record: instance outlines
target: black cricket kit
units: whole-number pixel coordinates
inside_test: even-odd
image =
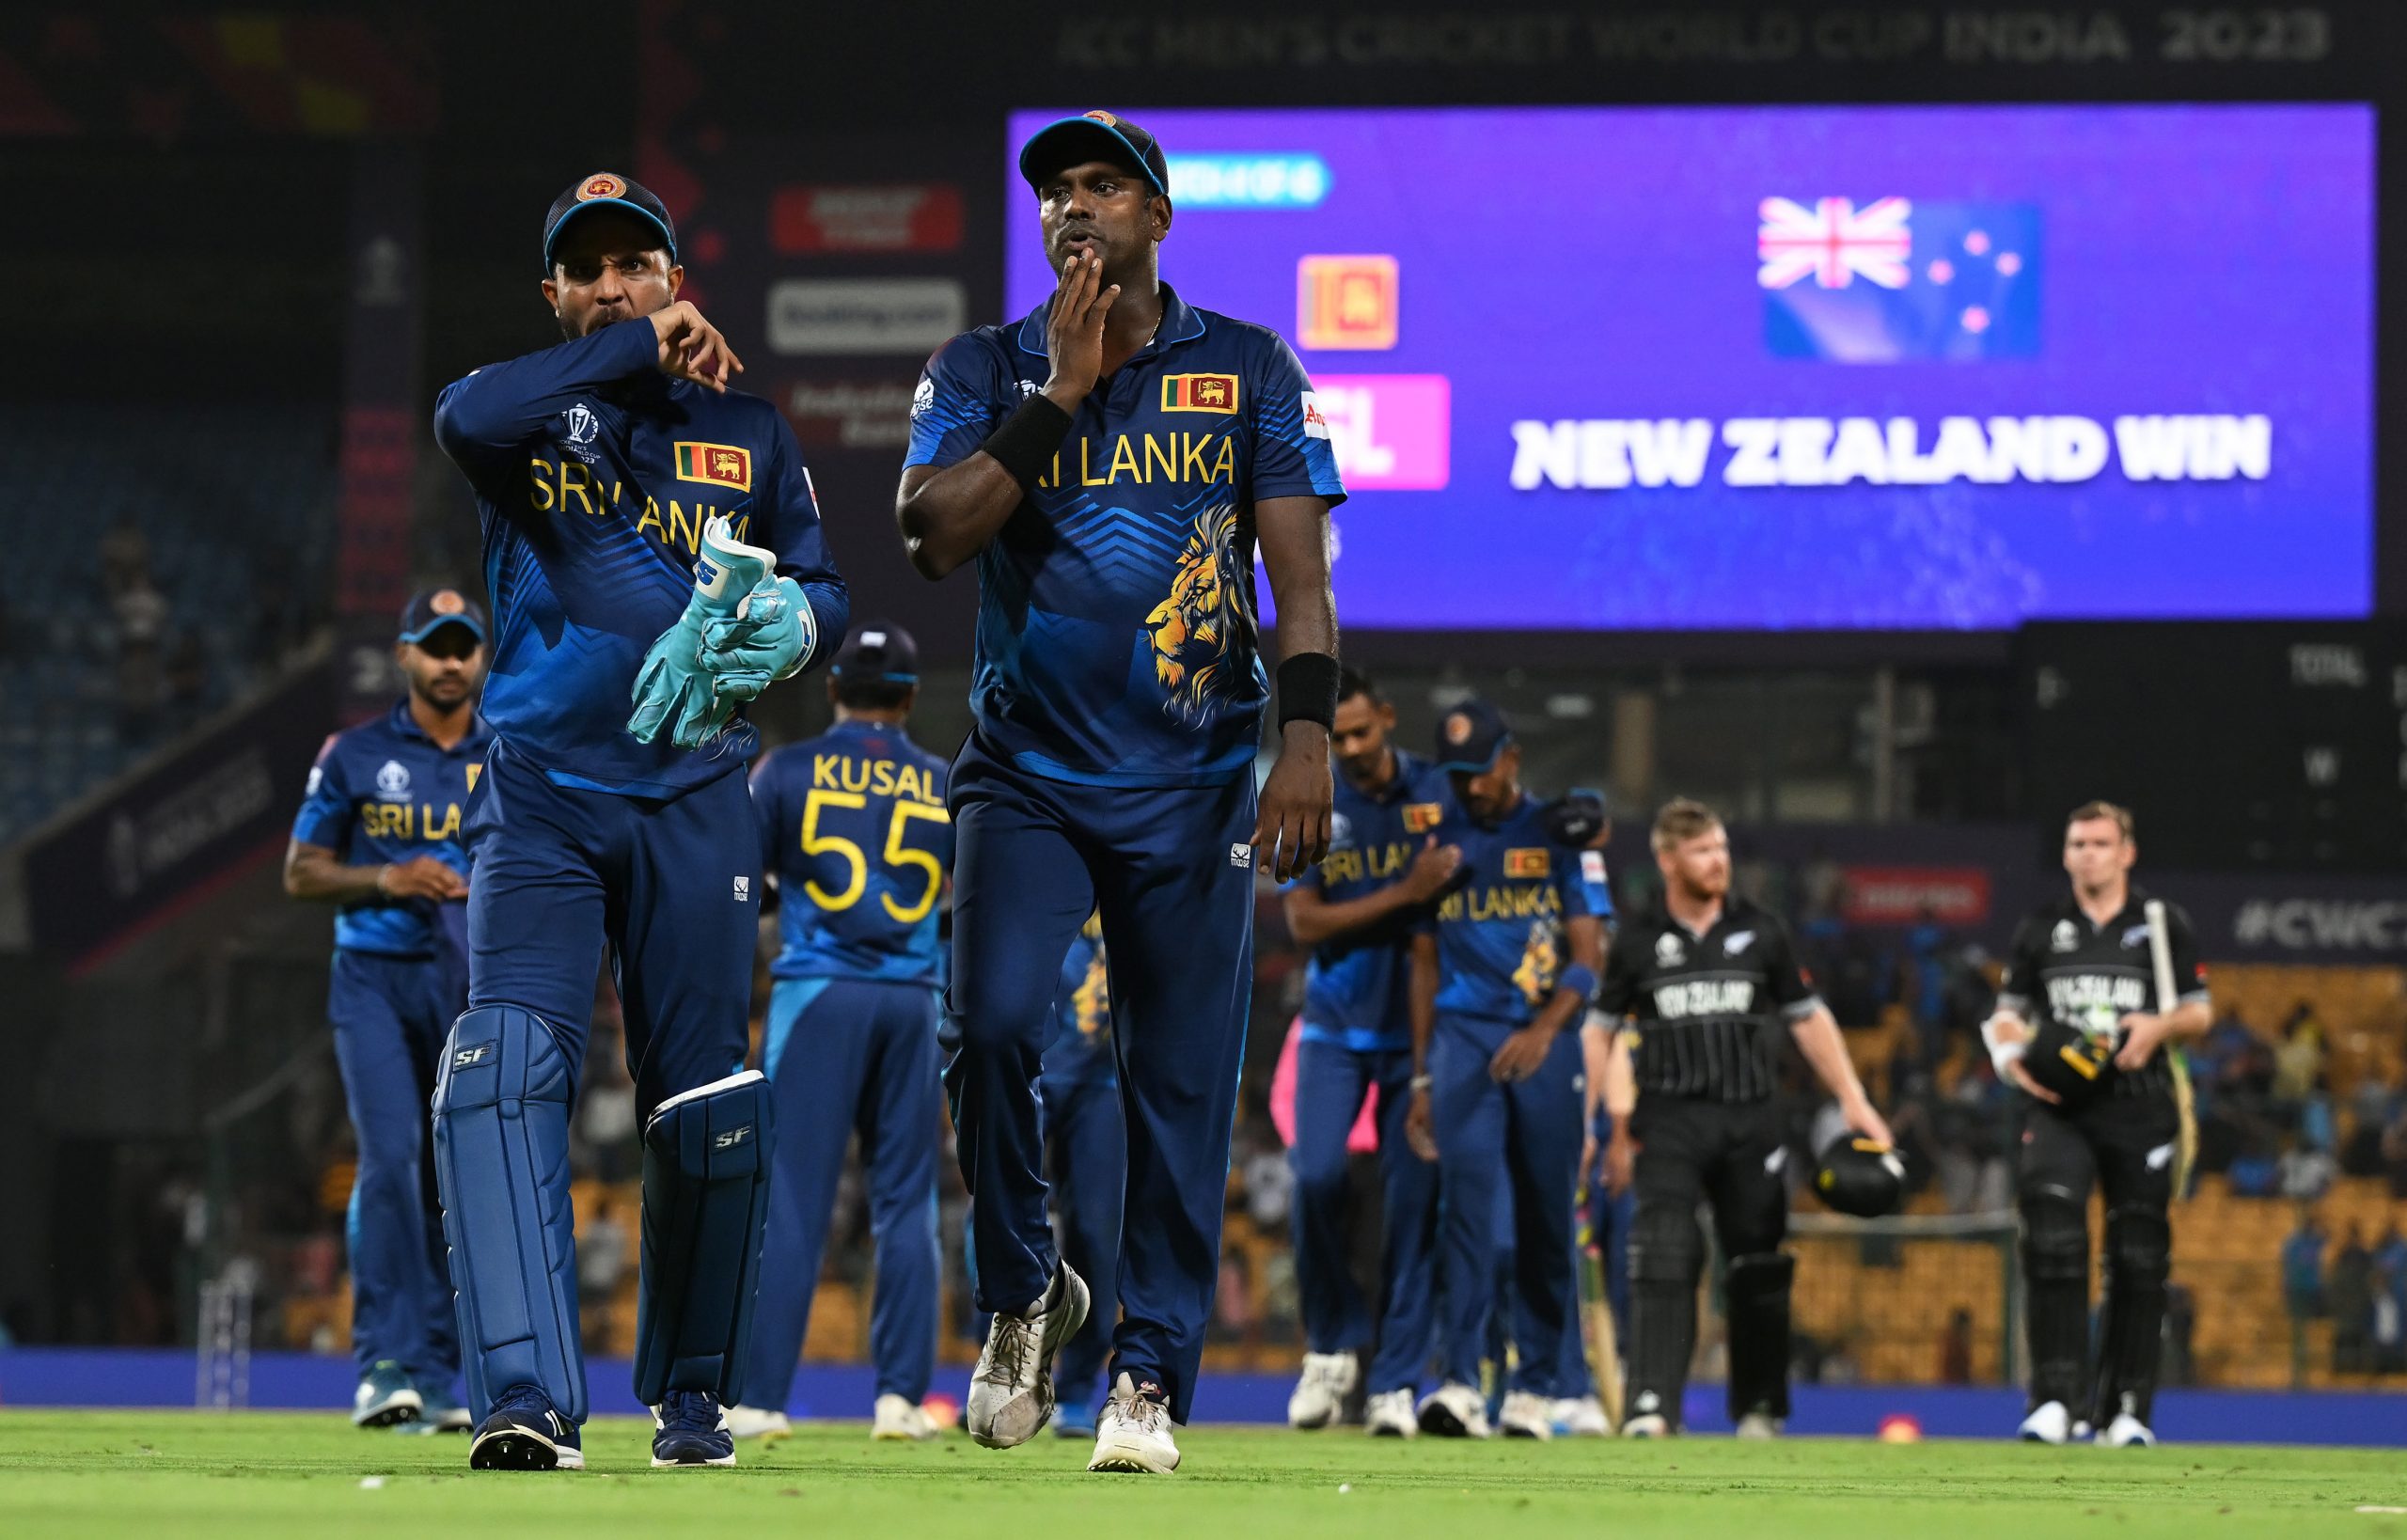
[[[2124,1014],[2157,1012],[2147,892],[2133,884],[2120,911],[2101,925],[2089,919],[2069,892],[2024,919],[2009,951],[1998,1004],[2032,1028],[2032,1054],[2087,1040],[2100,1067],[2085,1094],[2053,1106],[2024,1095],[2017,1185],[2027,1294],[2032,1408],[2055,1401],[2101,1427],[2118,1412],[2149,1422],[2170,1256],[2169,1208],[2179,1124],[2168,1045],[2136,1071],[2118,1070],[2111,1061]],[[2088,1361],[2089,1200],[2093,1186],[2102,1191],[2106,1207],[2105,1328],[2093,1371]],[[2185,912],[2168,904],[2164,910],[2176,995],[2182,1003],[2209,998],[2193,930]]]
[[[1695,1209],[1709,1201],[1718,1241],[1728,1260],[1729,1415],[1786,1416],[1791,1258],[1779,1250],[1786,1234],[1786,1201],[1775,1096],[1779,1045],[1794,1023],[1812,1014],[1822,1003],[1798,962],[1786,927],[1774,914],[1732,893],[1715,923],[1700,935],[1673,919],[1660,901],[1623,927],[1610,952],[1598,1005],[1635,1036],[1633,1062],[1639,1095],[1629,1128],[1640,1147],[1635,1165],[1637,1204],[1628,1256],[1633,1290],[1630,1415],[1660,1415],[1676,1428],[1696,1326],[1696,1292],[1705,1254]]]

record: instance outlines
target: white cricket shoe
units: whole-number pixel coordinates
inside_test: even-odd
[[[939,1431],[921,1407],[901,1394],[889,1392],[876,1397],[871,1435],[873,1441],[923,1441],[936,1438]]]
[[[1176,1470],[1181,1455],[1173,1438],[1173,1424],[1158,1388],[1151,1383],[1138,1384],[1125,1372],[1117,1377],[1098,1421],[1096,1448],[1088,1467],[1089,1471],[1167,1473]]]
[[[1451,1381],[1422,1401],[1417,1414],[1422,1431],[1440,1437],[1486,1438],[1491,1435],[1484,1399],[1476,1387]]]
[[[1365,1428],[1371,1436],[1410,1438],[1418,1435],[1420,1428],[1416,1416],[1414,1392],[1410,1388],[1370,1395],[1365,1404]]]
[[[1627,1438],[1664,1438],[1672,1436],[1673,1431],[1666,1418],[1660,1413],[1649,1412],[1628,1417],[1622,1425],[1621,1436]]]
[[[760,1438],[766,1444],[790,1437],[793,1430],[784,1411],[737,1405],[726,1408],[727,1431],[735,1438]]]
[[[1734,1436],[1741,1439],[1765,1440],[1778,1438],[1785,1429],[1782,1420],[1764,1412],[1757,1411],[1749,1413],[1739,1419],[1734,1429]]]
[[[1495,1430],[1508,1438],[1528,1438],[1543,1441],[1550,1440],[1553,1435],[1551,1403],[1546,1398],[1530,1391],[1513,1391],[1507,1392],[1501,1406]]]
[[[2156,1441],[2151,1429],[2128,1411],[2116,1415],[2097,1439],[2099,1446],[2113,1448],[2152,1448]]]
[[[1062,1263],[1047,1291],[1022,1312],[996,1312],[972,1380],[963,1421],[972,1440],[987,1448],[1010,1448],[1025,1442],[1042,1430],[1056,1409],[1051,1366],[1060,1349],[1074,1336],[1088,1315],[1091,1301],[1086,1284],[1066,1263]]]
[[[1338,1422],[1345,1399],[1355,1388],[1361,1367],[1353,1353],[1307,1353],[1303,1359],[1301,1375],[1287,1406],[1288,1424],[1298,1429],[1317,1429]]]
[[[2067,1444],[2072,1434],[2072,1417],[2061,1401],[2049,1401],[2033,1409],[2020,1424],[2019,1437],[2022,1441],[2059,1445]]]
[[[1612,1431],[1609,1420],[1600,1400],[1593,1395],[1584,1397],[1560,1398],[1552,1403],[1550,1412],[1554,1432],[1559,1437],[1609,1437]]]

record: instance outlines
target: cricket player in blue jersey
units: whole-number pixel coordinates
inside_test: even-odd
[[[496,632],[484,711],[496,735],[466,818],[476,873],[469,903],[470,1002],[454,1028],[433,1102],[437,1156],[480,1469],[579,1469],[587,1399],[574,1294],[567,1133],[597,970],[606,951],[623,1006],[627,1060],[645,1129],[641,1296],[634,1366],[637,1395],[655,1408],[654,1465],[733,1464],[722,1407],[739,1400],[765,1210],[772,1109],[765,1077],[743,1070],[763,861],[744,766],[758,744],[741,704],[841,642],[848,609],[796,443],[774,405],[726,388],[741,365],[720,333],[677,293],[683,276],[669,212],[651,193],[618,173],[589,175],[556,199],[543,221],[542,291],[567,341],[453,382],[436,405],[435,436],[476,490]]]
[[[858,1134],[876,1253],[871,1345],[876,1375],[873,1438],[927,1439],[937,1432],[921,1408],[933,1370],[939,1312],[936,1155],[942,1111],[938,1065],[939,904],[953,855],[946,762],[915,745],[905,731],[919,683],[916,643],[903,628],[878,621],[861,626],[834,656],[827,685],[837,719],[826,733],[769,753],[752,776],[763,861],[778,889],[782,947],[777,958],[762,1062],[773,1087],[779,1137],[745,1405],[730,1412],[732,1434],[780,1437],[849,1140]]]
[[[1484,1438],[1491,1428],[1478,1381],[1492,1311],[1510,1310],[1518,1361],[1496,1422],[1508,1436],[1551,1438],[1555,1403],[1589,1394],[1579,1346],[1573,1202],[1585,1129],[1582,1025],[1600,975],[1612,906],[1601,855],[1563,841],[1548,811],[1519,785],[1520,751],[1500,712],[1476,698],[1456,705],[1440,720],[1437,747],[1455,796],[1436,837],[1462,851],[1459,873],[1415,939],[1410,996],[1416,1070],[1408,1135],[1440,1168],[1441,1385],[1419,1408],[1424,1432]],[[1509,1182],[1516,1288],[1510,1301],[1494,1297],[1498,1185]]]
[[[469,861],[462,840],[463,810],[482,767],[489,736],[475,705],[485,659],[485,620],[474,603],[450,588],[418,593],[404,609],[395,652],[407,693],[388,713],[329,737],[313,766],[285,859],[284,885],[291,897],[338,905],[328,1013],[358,1155],[345,1233],[354,1289],[353,1344],[360,1374],[352,1418],[361,1427],[418,1423],[440,1432],[465,1430],[469,1416],[454,1396],[460,1356],[426,1112],[444,1040],[466,998],[465,903]]]
[[[1412,1075],[1409,979],[1414,922],[1455,877],[1462,852],[1435,839],[1450,795],[1442,771],[1393,746],[1394,709],[1363,675],[1344,669],[1332,737],[1339,769],[1329,855],[1286,889],[1284,907],[1291,935],[1311,951],[1296,1068],[1294,1254],[1307,1347],[1300,1378],[1287,1407],[1291,1426],[1318,1429],[1334,1422],[1357,1381],[1360,1352],[1377,1343],[1363,1410],[1372,1435],[1412,1437],[1421,1378],[1430,1355],[1438,1173],[1409,1149],[1404,1131]],[[1378,1092],[1383,1221],[1380,1296],[1376,1321],[1352,1274],[1347,1248],[1348,1137],[1373,1087]]]
[[[995,1312],[964,1419],[979,1443],[1006,1448],[1032,1438],[1054,1413],[1051,1361],[1089,1313],[1088,1285],[1058,1258],[1046,1213],[1037,1080],[1060,960],[1090,912],[1099,912],[1109,958],[1128,1162],[1112,1378],[1091,1469],[1169,1471],[1178,1463],[1173,1426],[1188,1418],[1217,1276],[1223,1192],[1250,990],[1256,860],[1284,881],[1325,854],[1331,794],[1328,742],[1338,682],[1327,512],[1344,495],[1324,418],[1298,361],[1274,331],[1194,307],[1158,278],[1159,246],[1172,226],[1164,153],[1149,133],[1101,111],[1045,127],[1020,152],[1058,286],[1047,305],[1016,322],[961,334],[932,357],[917,391],[896,517],[914,566],[933,580],[974,560],[981,582],[971,735],[955,762],[951,793],[959,838],[951,1012],[962,1037],[946,1073],[972,1213],[980,1305]],[[1257,547],[1268,571],[1281,628],[1278,757],[1257,798],[1253,772],[1271,681],[1260,658],[1252,574]]]

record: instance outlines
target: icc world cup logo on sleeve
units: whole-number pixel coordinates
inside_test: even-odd
[[[1235,632],[1245,622],[1236,604],[1235,576],[1236,513],[1232,506],[1201,512],[1180,557],[1168,597],[1146,618],[1157,680],[1167,690],[1165,712],[1183,724],[1202,720],[1210,699],[1223,689],[1236,665],[1235,651]]]

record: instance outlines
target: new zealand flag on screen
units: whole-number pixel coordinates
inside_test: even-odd
[[[2029,357],[2038,352],[2039,211],[2032,204],[1881,198],[1859,208],[1848,198],[1825,197],[1804,202],[1768,196],[1759,206],[1758,255],[1767,345],[1775,356],[1853,363]]]

